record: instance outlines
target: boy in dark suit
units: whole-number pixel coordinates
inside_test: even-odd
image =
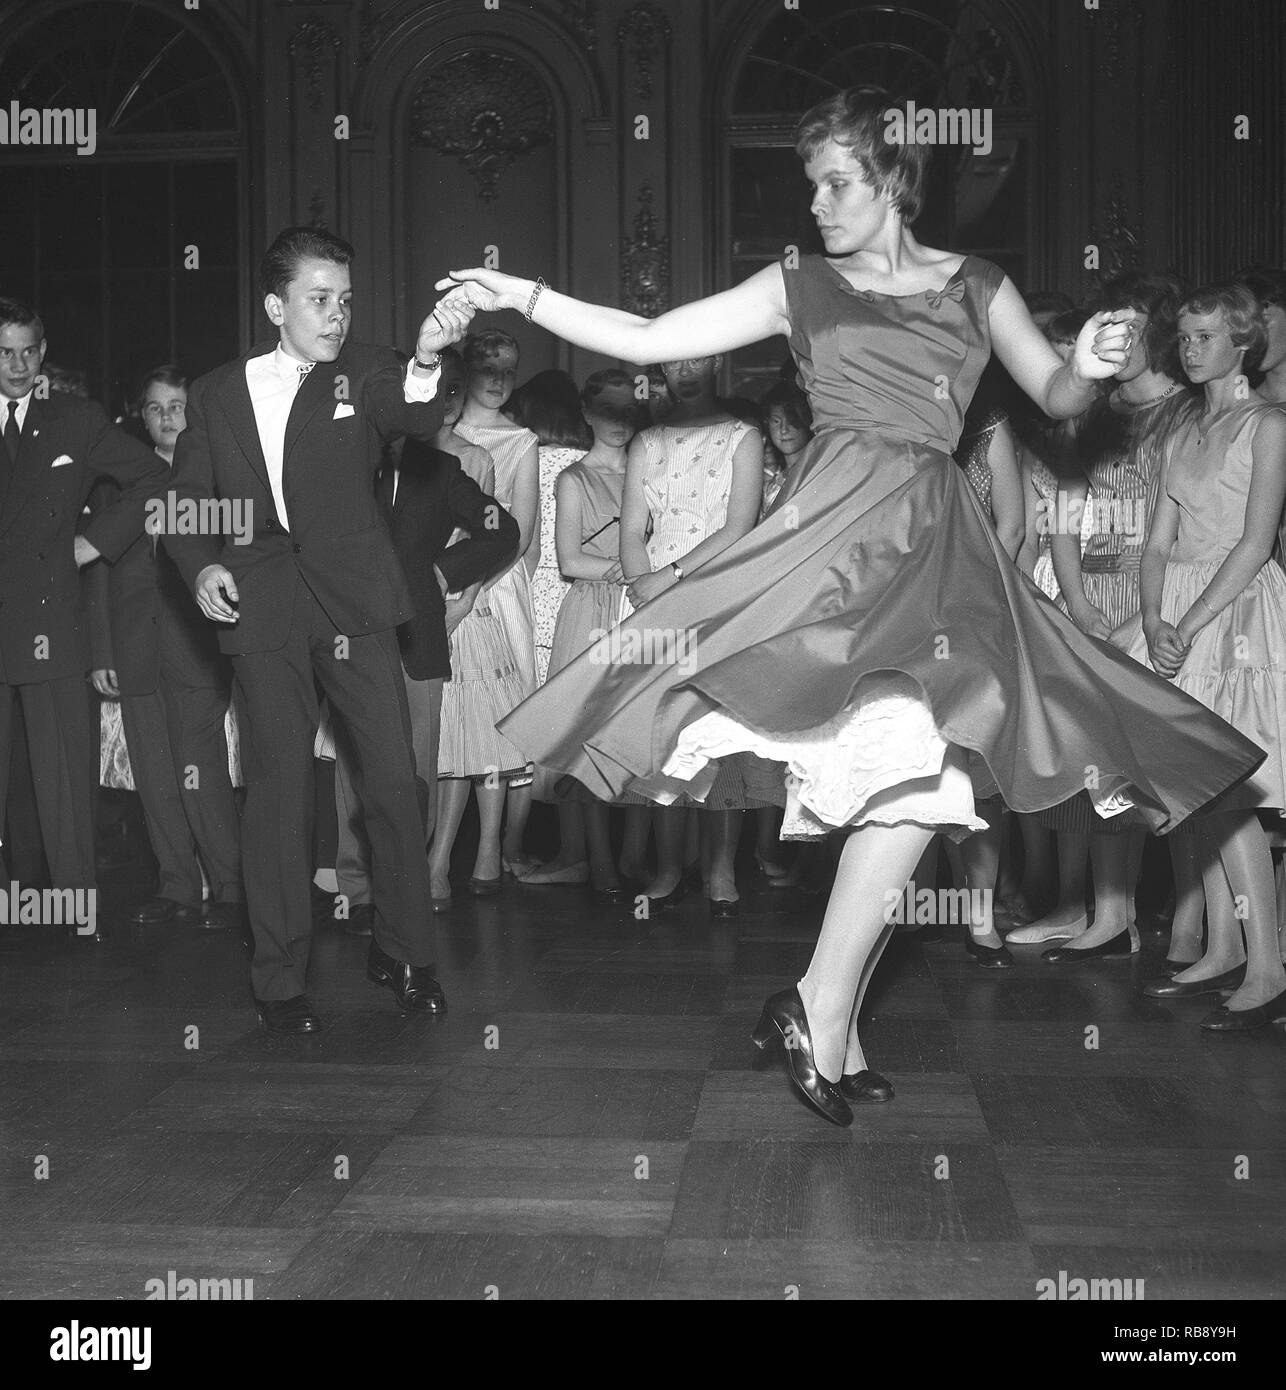
[[[469,607],[462,599],[446,599],[501,568],[515,554],[520,538],[516,520],[463,471],[456,457],[410,438],[401,447],[394,445],[380,475],[379,494],[411,589],[416,616],[399,627],[398,634],[412,726],[417,775],[426,799],[426,842],[431,837],[436,813],[439,728],[443,681],[450,676],[449,634]],[[343,739],[336,739],[336,804],[340,835],[336,866],[338,889],[348,908],[347,930],[357,935],[370,932],[374,909],[370,901],[369,855],[359,802],[352,785],[351,756]],[[447,425],[452,425],[461,413],[466,376],[463,361],[453,349],[442,352],[442,374],[439,386]],[[450,545],[456,527],[468,534]]]
[[[148,496],[165,484],[166,466],[153,452],[110,423],[99,405],[68,394],[50,393],[41,369],[47,349],[42,321],[29,308],[10,300],[0,300],[0,398],[3,444],[0,448],[0,824],[7,792],[13,703],[21,700],[41,829],[54,889],[94,889],[93,792],[98,763],[85,682],[91,658],[82,615],[78,568],[101,556],[112,562],[143,532]],[[121,498],[76,535],[82,509],[96,478],[109,477],[122,487]]]
[[[469,315],[439,310],[422,324],[414,358],[405,373],[392,350],[348,342],[352,308],[349,244],[315,228],[289,228],[268,249],[262,267],[265,309],[279,339],[194,381],[176,454],[172,524],[163,539],[206,616],[225,625],[220,645],[232,658],[246,721],[241,733],[246,792],[242,845],[247,908],[256,945],[251,979],[262,1022],[272,1031],[308,1034],[320,1025],[304,991],[312,930],[309,883],[313,812],[313,744],[319,713],[314,681],[320,684],[355,752],[355,773],[372,848],[374,929],[367,970],[407,1010],[439,1012],[446,1002],[434,974],[436,950],[409,716],[395,629],[415,615],[410,591],[374,493],[383,446],[403,434],[431,440],[442,420],[437,353],[463,335]]]

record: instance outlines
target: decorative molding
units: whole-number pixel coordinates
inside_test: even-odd
[[[1139,266],[1141,259],[1141,240],[1118,180],[1111,197],[1106,203],[1101,221],[1102,234],[1096,238],[1103,252],[1100,261],[1100,274],[1108,279]]]
[[[576,34],[586,52],[591,55],[595,53],[597,42],[597,17],[598,5],[597,0],[562,0],[561,6],[564,20]]]
[[[374,0],[362,0],[359,16],[359,35],[356,62],[360,67],[368,65],[376,50],[383,41],[392,24],[391,13],[376,14]]]
[[[309,108],[315,111],[320,108],[322,97],[322,57],[326,47],[337,59],[341,45],[340,36],[329,23],[315,18],[310,18],[300,22],[290,36],[288,44],[289,57],[294,60],[302,50],[308,52],[308,64],[306,72],[306,98]]]
[[[639,0],[623,16],[617,27],[617,42],[623,54],[634,47],[634,92],[641,100],[650,98],[653,91],[653,65],[668,44],[672,31],[666,12],[651,0]]]
[[[655,215],[652,210],[653,192],[649,183],[644,182],[639,191],[639,210],[634,219],[633,237],[624,240],[622,258],[622,283],[624,308],[629,312],[652,318],[669,308],[670,271],[669,258],[669,237],[658,235]]]
[[[419,81],[412,97],[411,120],[412,138],[444,155],[458,155],[479,184],[478,197],[488,202],[496,198],[499,177],[516,157],[552,141],[554,121],[552,104],[543,82],[534,70],[512,55],[472,49],[447,60]]]
[[[1143,24],[1143,10],[1138,0],[1116,0],[1108,9],[1104,16],[1106,49],[1103,76],[1106,83],[1119,82],[1123,69],[1128,25],[1137,38]]]

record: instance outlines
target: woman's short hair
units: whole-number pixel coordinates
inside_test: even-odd
[[[773,386],[763,397],[759,404],[766,426],[767,418],[771,410],[779,409],[794,428],[811,433],[813,422],[811,408],[805,393],[791,382],[782,381]]]
[[[189,383],[186,374],[176,364],[164,364],[152,368],[141,376],[135,396],[135,410],[141,413],[150,387],[156,384],[186,391]]]
[[[1273,306],[1286,307],[1286,271],[1275,267],[1264,265],[1257,265],[1245,269],[1233,277],[1237,282],[1246,285],[1264,307]]]
[[[1221,312],[1226,320],[1233,345],[1247,348],[1242,367],[1248,371],[1256,370],[1267,346],[1267,331],[1260,302],[1246,285],[1237,281],[1202,287],[1188,295],[1177,312],[1204,315]]]
[[[619,368],[609,368],[593,372],[586,380],[580,395],[581,409],[587,413],[593,410],[602,394],[609,389],[624,388],[630,391],[635,407],[633,424],[636,431],[646,428],[649,422],[648,402],[637,398],[635,377]]]
[[[1043,331],[1046,338],[1052,343],[1062,341],[1075,342],[1083,326],[1090,316],[1087,310],[1074,308],[1068,311],[1058,313],[1046,323]]]
[[[581,413],[580,395],[572,376],[556,368],[538,372],[516,389],[502,408],[502,414],[533,432],[542,446],[590,448],[594,437]]]
[[[913,141],[891,142],[885,138],[891,127],[885,113],[895,111],[902,116],[906,104],[894,101],[887,92],[859,86],[820,101],[806,113],[795,130],[795,151],[803,162],[811,161],[828,140],[846,149],[862,168],[864,179],[878,195],[884,194],[907,223],[914,220],[922,210],[925,178],[931,151],[928,145]]]
[[[1104,282],[1097,297],[1096,308],[1102,310],[1132,308],[1148,314],[1148,323],[1142,338],[1150,369],[1180,379],[1182,375],[1179,359],[1177,337],[1177,322],[1185,287],[1178,277],[1169,273],[1128,272]]]
[[[464,340],[462,356],[467,366],[476,364],[505,351],[512,352],[516,359],[521,354],[517,340],[507,332],[497,329],[490,329],[468,334]]]

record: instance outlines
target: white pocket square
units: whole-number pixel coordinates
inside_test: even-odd
[[[62,454],[53,460],[51,467],[55,468],[72,464],[74,460],[70,455]]]
[[[356,413],[354,407],[350,404],[342,402],[336,405],[336,409],[332,418],[336,420],[353,416]]]

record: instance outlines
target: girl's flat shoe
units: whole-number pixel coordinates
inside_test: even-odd
[[[1226,1005],[1218,1007],[1200,1021],[1200,1027],[1214,1031],[1243,1031],[1260,1027],[1281,1018],[1286,1018],[1286,990],[1261,1005],[1248,1010],[1232,1011]]]
[[[1015,963],[1012,956],[1003,944],[998,947],[990,947],[981,945],[968,935],[965,942],[966,950],[984,969],[1001,969],[1012,968]]]
[[[519,881],[530,886],[562,885],[583,886],[590,882],[590,866],[586,861],[580,863],[553,870],[540,866],[524,876],[519,876]]]
[[[739,916],[740,910],[740,900],[721,900],[710,898],[708,904],[710,916],[714,918],[733,918]]]
[[[838,1088],[842,1096],[851,1103],[865,1104],[889,1102],[894,1098],[894,1091],[890,1081],[877,1072],[867,1069],[854,1074],[843,1074]]]
[[[470,894],[480,897],[497,895],[501,892],[502,882],[501,875],[493,879],[479,879],[475,877],[471,878],[469,884]]]
[[[508,876],[522,881],[527,875],[540,870],[543,866],[542,862],[533,858],[523,857],[510,860],[502,857],[502,866],[501,877]]]

